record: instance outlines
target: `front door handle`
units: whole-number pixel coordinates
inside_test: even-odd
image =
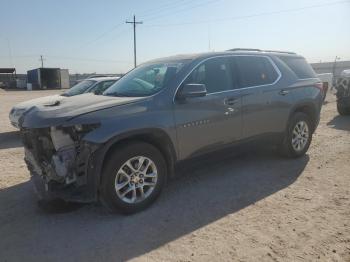
[[[230,106],[234,105],[237,101],[239,99],[235,98],[227,98],[227,100],[226,98],[224,102],[226,106],[227,105],[231,105]]]
[[[283,95],[283,96],[288,94],[290,92],[287,90],[281,90],[279,93],[279,95]]]

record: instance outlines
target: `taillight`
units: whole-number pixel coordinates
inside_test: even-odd
[[[324,91],[324,87],[322,82],[317,82],[319,83],[315,83],[314,86],[315,87],[322,91]]]

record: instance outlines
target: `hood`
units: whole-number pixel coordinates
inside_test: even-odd
[[[57,101],[60,101],[65,98],[64,97],[60,95],[54,95],[50,96],[42,97],[34,99],[33,99],[23,102],[17,104],[12,108],[16,110],[20,109],[23,110],[24,110],[37,105],[46,104],[50,104]]]
[[[51,100],[46,103],[42,103],[31,106],[25,113],[20,121],[19,125],[24,128],[40,128],[59,125],[66,121],[78,116],[84,114],[108,108],[128,104],[145,98],[143,97],[116,97],[96,95],[91,93],[84,94],[70,97],[62,97],[62,99]]]

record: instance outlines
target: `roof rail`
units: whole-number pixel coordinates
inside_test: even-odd
[[[272,52],[279,53],[292,54],[296,55],[296,53],[294,52],[285,51],[271,50],[265,50],[250,48],[233,48],[235,49],[230,49],[226,51],[247,51],[264,52]]]
[[[257,51],[258,52],[263,50],[258,49],[248,48],[233,48],[235,49],[230,49],[226,51]]]
[[[271,50],[262,50],[265,52],[271,52],[280,53],[291,54],[295,54],[296,56],[296,53],[294,52],[285,51]]]
[[[87,77],[87,79],[94,78],[100,78],[105,77],[109,77],[109,75],[91,75]]]

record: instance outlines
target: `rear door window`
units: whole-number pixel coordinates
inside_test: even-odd
[[[185,84],[193,83],[194,84],[205,84],[208,94],[213,93],[230,90],[232,89],[232,83],[230,73],[230,68],[226,58],[214,58],[210,59],[203,63],[194,70],[186,80]]]
[[[299,79],[315,78],[316,76],[314,71],[311,66],[307,63],[305,59],[301,57],[296,57],[280,56],[279,58],[292,70]]]
[[[235,70],[238,75],[239,87],[242,88],[257,86],[265,85],[274,83],[278,78],[278,74],[276,70],[268,58],[264,57],[246,56],[236,56],[232,58],[232,67],[233,71],[232,75],[235,75]]]

